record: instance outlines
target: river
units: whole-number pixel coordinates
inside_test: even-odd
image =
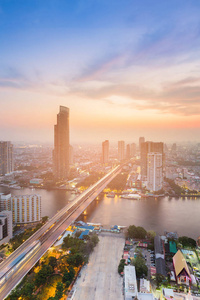
[[[195,239],[200,236],[200,198],[193,199],[191,198],[172,198],[164,197],[160,199],[150,199],[132,200],[122,199],[117,196],[114,198],[108,198],[105,196],[100,200],[94,201],[86,211],[86,215],[81,217],[84,221],[95,223],[100,223],[106,225],[120,225],[127,226],[132,224],[143,227],[147,230],[153,230],[162,235],[166,231],[178,231],[179,236],[184,235],[189,236]],[[37,189],[33,190],[26,188],[27,189],[16,190],[12,189],[11,192],[13,195],[28,194],[32,194],[37,193],[41,195],[42,203],[42,216],[47,216],[52,217],[56,212],[62,208],[71,200],[76,196],[63,190],[49,190]],[[6,192],[6,189],[1,187],[0,192]]]

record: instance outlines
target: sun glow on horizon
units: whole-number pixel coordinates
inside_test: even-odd
[[[72,4],[64,2],[46,7],[45,3],[38,3],[33,8],[32,3],[18,5],[16,11],[16,3],[12,0],[6,4],[4,0],[0,6],[1,20],[0,97],[1,101],[0,124],[2,130],[1,139],[6,137],[10,139],[35,139],[52,141],[53,133],[53,127],[56,122],[56,116],[59,105],[70,107],[70,127],[72,140],[86,139],[86,141],[104,139],[106,135],[116,139],[129,139],[148,134],[151,138],[160,136],[168,139],[175,138],[175,131],[179,140],[192,139],[199,140],[198,130],[200,126],[200,68],[199,47],[200,47],[198,26],[200,10],[200,4],[195,1],[189,3],[185,0],[177,3],[176,7],[165,3],[154,2],[150,14],[148,0],[133,5],[116,1],[114,11],[113,4],[104,0],[97,4],[86,0],[81,7],[76,3]],[[108,11],[113,11],[112,17]],[[19,8],[21,12],[19,18]]]

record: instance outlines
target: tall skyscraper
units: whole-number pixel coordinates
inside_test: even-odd
[[[133,157],[136,155],[136,145],[137,144],[133,143],[131,144],[130,145],[130,156]]]
[[[125,159],[125,142],[123,141],[118,141],[118,159],[121,161]]]
[[[54,149],[53,153],[54,169],[54,173],[56,178],[61,179],[67,179],[69,172],[69,108],[62,106],[60,106],[60,111],[57,115],[57,123],[54,127]]]
[[[176,153],[177,149],[177,147],[176,143],[173,143],[171,150],[172,153]]]
[[[74,151],[72,146],[70,144],[69,149],[69,165],[72,166],[74,162]]]
[[[154,142],[148,141],[141,144],[140,161],[141,159],[141,175],[143,176],[147,176],[147,159],[148,153],[149,153],[153,152],[162,154],[162,169],[164,165],[164,144],[161,142]]]
[[[155,153],[151,152],[153,153],[148,153],[147,158],[147,188],[151,191],[157,191],[163,188],[163,174],[162,161],[163,161],[161,153]]]
[[[103,164],[108,163],[109,159],[109,142],[108,140],[104,140],[106,141],[102,142],[102,162]]]
[[[141,144],[145,142],[145,138],[144,137],[140,137],[139,140],[139,150],[141,153]]]
[[[13,150],[13,145],[8,141],[0,141],[0,176],[3,175],[8,174],[14,171],[14,167]]]
[[[127,144],[126,149],[126,158],[129,159],[130,159],[131,155],[130,154],[130,144]]]

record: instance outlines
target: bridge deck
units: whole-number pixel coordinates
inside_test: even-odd
[[[80,215],[90,204],[115,176],[120,173],[122,166],[118,166],[118,167],[114,169],[104,177],[78,197],[71,203],[59,212],[46,224],[27,241],[23,244],[7,259],[1,265],[1,271],[8,265],[26,248],[28,244],[38,239],[41,241],[41,246],[26,260],[22,264],[19,269],[17,269],[5,284],[0,287],[0,300],[5,298],[11,291],[23,278],[28,272],[55,242],[58,238],[66,229],[70,225],[77,219]],[[42,233],[46,235],[41,237]],[[51,228],[48,232],[47,230],[51,227]],[[54,227],[51,226],[55,223]]]

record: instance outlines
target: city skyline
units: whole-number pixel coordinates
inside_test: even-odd
[[[55,122],[55,113],[59,105],[70,107],[71,112],[70,129],[71,142],[101,142],[107,138],[110,142],[121,140],[128,142],[137,141],[139,136],[145,136],[147,140],[160,141],[165,137],[165,142],[182,141],[198,141],[198,134],[200,126],[200,106],[199,95],[200,67],[199,50],[200,46],[199,33],[199,23],[200,5],[199,1],[170,1],[160,3],[152,0],[136,1],[128,1],[124,4],[120,1],[74,1],[70,3],[63,1],[23,2],[7,1],[3,0],[0,4],[0,40],[1,44],[0,73],[0,88],[1,110],[0,114],[1,140],[40,142],[53,142],[52,126]]]

